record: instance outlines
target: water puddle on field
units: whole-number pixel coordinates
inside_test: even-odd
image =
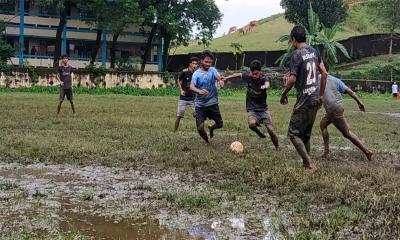
[[[68,212],[66,212],[63,217],[64,220],[60,223],[61,230],[65,232],[72,230],[77,230],[81,233],[95,239],[108,240],[112,240],[116,239],[121,240],[129,239],[152,240],[169,239],[173,240],[190,239],[186,231],[176,231],[170,230],[159,225],[158,221],[149,219],[138,220],[131,222],[127,221],[117,222],[112,221],[100,216],[90,216],[83,214]]]
[[[274,228],[266,216],[255,211],[250,215],[237,216],[228,212],[224,215],[209,218],[182,212],[178,213],[168,208],[160,197],[165,192],[191,192],[208,190],[203,185],[198,184],[197,180],[186,175],[181,176],[176,173],[143,168],[137,169],[114,168],[98,166],[48,165],[42,163],[26,165],[0,162],[0,240],[3,232],[12,233],[21,229],[29,229],[30,233],[46,237],[54,233],[78,232],[90,239],[113,240],[135,239],[146,240],[178,240],[182,239],[215,240],[221,235],[229,239],[262,239],[269,239]]]

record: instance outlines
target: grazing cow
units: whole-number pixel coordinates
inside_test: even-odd
[[[257,25],[257,21],[254,20],[252,21],[246,26],[247,30],[247,32],[249,32],[253,31],[253,30]]]
[[[232,28],[231,26],[228,32],[228,35],[233,33],[237,31],[238,30],[236,26],[233,26]]]

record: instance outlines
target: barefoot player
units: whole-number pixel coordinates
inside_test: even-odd
[[[60,67],[59,65],[58,71],[60,83],[60,92],[59,103],[57,109],[57,115],[59,115],[61,108],[61,106],[66,96],[68,101],[69,101],[73,112],[75,115],[75,109],[73,101],[72,80],[72,67],[69,65],[68,60],[69,60],[67,55],[63,55],[62,58],[62,62]]]
[[[329,158],[329,136],[327,127],[332,123],[343,135],[344,137],[348,139],[364,153],[368,160],[372,161],[372,152],[366,148],[355,134],[351,132],[344,116],[344,110],[343,99],[341,94],[347,94],[353,98],[357,103],[360,110],[365,112],[365,108],[364,105],[353,91],[349,88],[339,79],[329,75],[328,78],[324,95],[324,106],[326,113],[320,123],[320,127],[322,132],[324,143],[324,157]]]
[[[246,109],[248,117],[248,122],[249,128],[257,134],[261,138],[267,138],[258,128],[258,126],[263,125],[267,128],[267,131],[276,149],[279,147],[278,138],[274,131],[272,123],[272,118],[270,112],[268,111],[267,98],[267,93],[266,89],[270,88],[270,83],[266,76],[261,73],[261,62],[257,60],[253,60],[250,65],[250,72],[245,74],[241,73],[236,73],[226,77],[223,77],[223,81],[233,78],[239,77],[246,82],[247,86],[246,101]]]
[[[217,70],[212,66],[214,58],[213,54],[207,50],[202,53],[201,58],[201,67],[194,72],[191,83],[190,88],[196,95],[195,101],[196,119],[196,123],[199,134],[205,142],[209,143],[209,140],[204,124],[207,118],[213,120],[216,124],[209,126],[210,138],[214,137],[214,130],[219,129],[223,127],[223,121],[220,113],[218,99],[218,93],[217,84],[223,85],[223,82]]]
[[[291,141],[303,161],[303,165],[305,169],[313,172],[317,169],[311,161],[310,154],[310,138],[316,115],[323,101],[323,97],[327,78],[327,73],[319,54],[315,49],[306,44],[306,33],[304,28],[300,26],[295,26],[291,32],[291,42],[296,49],[291,56],[290,65],[290,74],[286,84],[284,92],[282,94],[280,102],[285,105],[289,102],[287,95],[295,84],[297,92],[297,100],[293,110],[289,126],[288,134]],[[320,73],[322,76],[318,82]]]

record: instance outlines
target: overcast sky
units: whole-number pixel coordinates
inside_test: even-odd
[[[224,14],[220,27],[219,27],[215,36],[220,36],[227,32],[231,26],[235,26],[240,27],[247,25],[251,20],[258,20],[272,15],[278,13],[284,12],[280,5],[280,0],[215,0],[216,3],[220,10]]]

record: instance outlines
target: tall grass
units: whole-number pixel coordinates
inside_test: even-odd
[[[179,96],[179,90],[175,87],[170,86],[165,88],[160,88],[144,89],[132,87],[125,87],[103,88],[96,88],[74,87],[74,94],[102,95],[108,95],[112,94],[119,95],[142,96]],[[0,88],[0,93],[28,93],[51,94],[59,94],[59,87],[54,86],[50,87],[38,86],[34,86],[32,87],[6,88]],[[226,97],[244,97],[246,93],[246,89],[232,89],[224,88],[219,90],[219,96]],[[368,98],[373,97],[391,97],[391,95],[387,93],[385,94],[376,93],[358,92],[357,94],[362,97]],[[268,89],[268,96],[281,96],[283,90],[279,89]],[[290,97],[295,97],[296,93],[294,89],[288,93]]]

